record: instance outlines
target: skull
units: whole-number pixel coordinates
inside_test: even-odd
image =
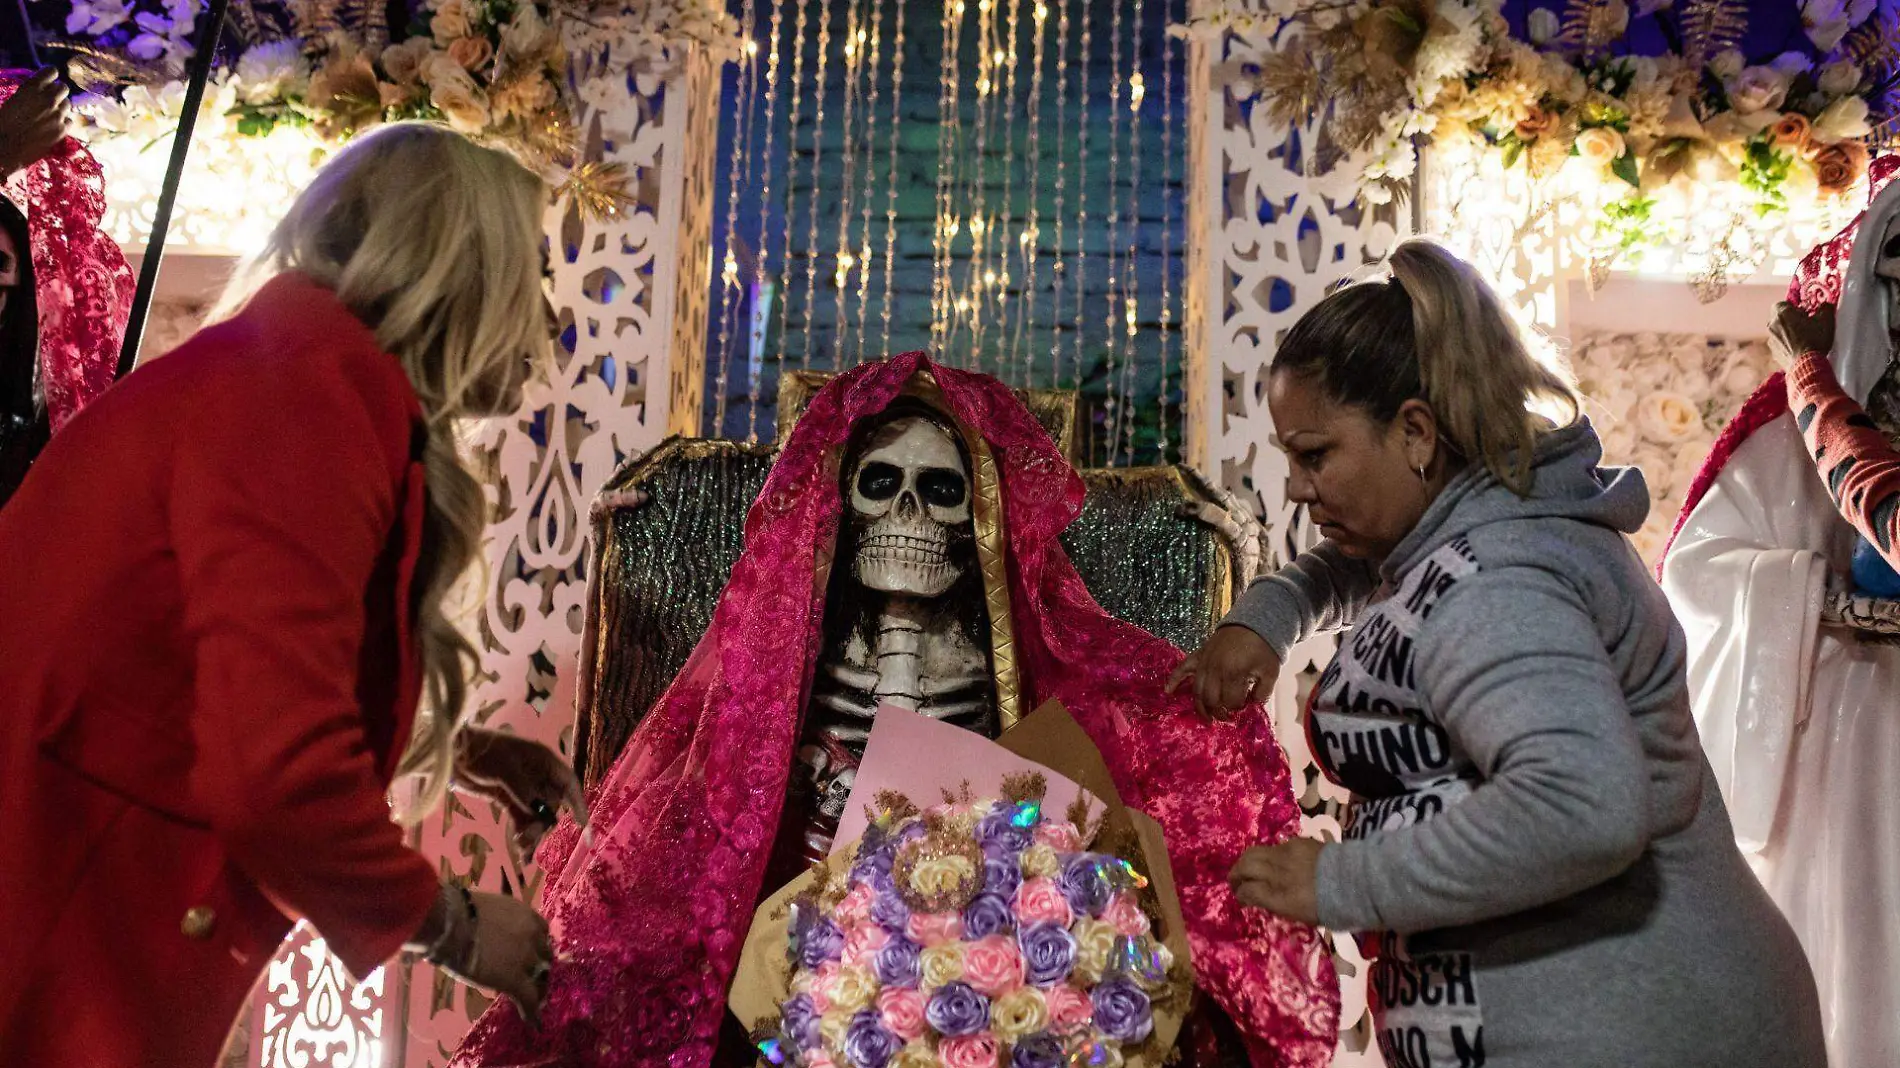
[[[871,590],[933,599],[946,593],[960,576],[961,566],[951,558],[952,538],[965,536],[972,517],[966,463],[948,431],[928,419],[911,416],[896,419],[872,436],[851,475],[850,507],[855,517],[858,537],[854,569],[859,582]]]

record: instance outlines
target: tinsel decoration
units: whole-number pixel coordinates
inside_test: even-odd
[[[616,161],[586,161],[568,170],[565,177],[555,189],[555,199],[569,198],[582,215],[590,221],[614,220],[636,202],[629,190],[629,178],[625,165]]]
[[[1683,40],[1682,53],[1685,68],[1692,72],[1701,70],[1716,55],[1739,44],[1747,28],[1748,10],[1746,0],[1683,0],[1680,16]]]
[[[1560,44],[1575,50],[1585,58],[1595,56],[1621,35],[1624,26],[1619,23],[1627,22],[1627,9],[1621,8],[1621,0],[1569,0],[1562,19],[1562,31],[1557,39]]]

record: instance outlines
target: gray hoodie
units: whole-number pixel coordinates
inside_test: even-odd
[[[1813,979],[1797,942],[1735,849],[1728,817],[1696,735],[1686,690],[1684,637],[1664,597],[1624,535],[1641,528],[1650,504],[1640,471],[1600,468],[1601,446],[1587,422],[1550,434],[1537,448],[1533,492],[1521,499],[1476,464],[1453,479],[1406,538],[1377,566],[1347,559],[1326,542],[1247,590],[1225,622],[1251,628],[1284,657],[1296,642],[1333,629],[1354,628],[1313,690],[1306,726],[1321,767],[1355,794],[1342,841],[1321,853],[1318,890],[1321,922],[1379,948],[1369,997],[1379,1020],[1379,1042],[1390,1065],[1589,1066],[1822,1066],[1825,1062]]]

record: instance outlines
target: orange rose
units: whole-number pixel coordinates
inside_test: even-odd
[[[450,57],[465,69],[473,72],[485,65],[494,55],[493,46],[486,37],[471,36],[456,39],[448,47],[447,51]]]
[[[1823,194],[1838,195],[1853,186],[1865,172],[1869,156],[1866,146],[1858,141],[1843,141],[1820,146],[1813,162],[1820,190]]]
[[[1810,135],[1811,125],[1808,119],[1799,113],[1790,112],[1782,115],[1769,131],[1772,142],[1779,147],[1799,150],[1807,141]]]
[[[1557,121],[1557,115],[1537,105],[1532,105],[1525,118],[1516,123],[1515,131],[1518,138],[1527,142],[1535,140],[1552,129]]]

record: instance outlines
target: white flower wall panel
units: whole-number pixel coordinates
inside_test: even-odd
[[[704,359],[713,151],[718,99],[717,70],[703,53],[665,56],[629,38],[569,41],[582,62],[579,125],[597,157],[625,164],[637,202],[615,219],[593,223],[555,209],[548,219],[555,305],[564,333],[549,380],[530,386],[517,414],[473,428],[473,444],[496,465],[490,488],[495,515],[486,537],[486,573],[472,624],[482,639],[481,674],[472,696],[472,721],[533,737],[570,753],[585,574],[588,508],[599,487],[621,462],[696,424]],[[533,896],[542,874],[515,850],[499,809],[453,797],[423,826],[420,846],[448,874],[483,890]],[[409,1068],[441,1065],[488,1000],[417,963],[409,971],[407,1061]]]
[[[1257,509],[1266,532],[1268,567],[1276,566],[1317,539],[1300,509],[1288,502],[1286,460],[1273,444],[1273,426],[1265,401],[1265,371],[1281,334],[1334,287],[1383,255],[1400,235],[1404,212],[1391,204],[1373,208],[1357,200],[1350,165],[1314,174],[1315,131],[1274,124],[1252,98],[1251,71],[1269,44],[1231,33],[1218,45],[1195,43],[1194,171],[1188,386],[1191,420],[1189,456],[1211,479]],[[1296,716],[1307,692],[1336,647],[1327,638],[1296,647],[1272,696],[1277,733],[1288,755],[1310,834],[1339,839],[1338,811],[1347,794],[1320,776]],[[1342,991],[1340,1048],[1335,1064],[1352,1068],[1380,1065],[1365,997],[1365,963],[1350,938],[1337,937],[1333,942]]]

